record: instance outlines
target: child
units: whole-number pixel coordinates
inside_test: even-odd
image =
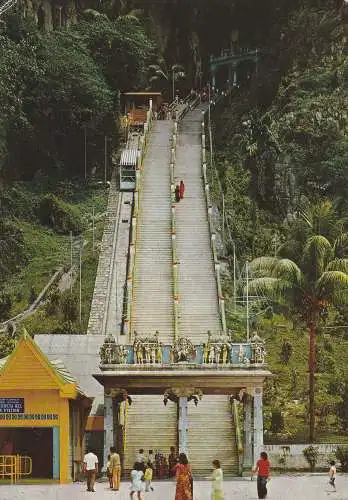
[[[329,483],[333,488],[334,491],[336,491],[335,481],[336,477],[336,468],[335,461],[331,461],[330,464],[330,468],[328,473],[329,475]]]
[[[138,462],[137,461],[134,465],[133,469],[131,472],[131,482],[132,480],[130,495],[131,500],[133,500],[134,496],[133,497],[134,493],[137,493],[137,496],[138,500],[142,500],[142,498],[141,494],[143,490],[143,483],[142,483],[144,475],[143,470],[143,464]]]
[[[213,471],[211,476],[207,477],[207,479],[211,479],[212,481],[212,500],[224,500],[223,483],[223,472],[220,465],[220,461],[215,459],[212,463],[213,467]]]
[[[151,462],[148,462],[146,466],[144,475],[145,483],[145,491],[148,492],[151,490],[152,491],[154,491],[154,487],[153,489],[152,484],[153,471]]]
[[[110,467],[110,461],[111,455],[109,454],[107,458],[107,463],[106,474],[108,478],[109,482],[109,485],[111,489],[113,488],[112,473]]]

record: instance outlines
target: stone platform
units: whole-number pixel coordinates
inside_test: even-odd
[[[122,482],[120,492],[113,492],[109,490],[106,482],[96,483],[96,493],[86,492],[85,484],[79,483],[64,486],[52,485],[0,486],[0,500],[77,500],[88,499],[105,500],[110,499],[129,500],[129,483]],[[269,484],[269,491],[268,500],[318,500],[330,498],[337,500],[348,500],[348,475],[338,475],[337,482],[337,493],[332,493],[328,484],[326,475],[309,475],[285,476],[274,477]],[[256,487],[256,482],[246,478],[225,481],[225,500],[257,500]],[[175,500],[175,482],[154,482],[155,491],[143,494],[143,500]],[[210,500],[210,483],[206,481],[195,481],[194,488],[194,500]]]

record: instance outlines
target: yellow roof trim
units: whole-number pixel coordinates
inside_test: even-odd
[[[38,361],[44,368],[57,385],[57,389],[60,389],[60,394],[64,397],[72,398],[77,395],[78,392],[76,383],[67,383],[64,379],[54,367],[50,361],[41,350],[24,328],[23,334],[12,352],[8,357],[5,363],[0,368],[0,379],[9,371],[16,357],[16,355],[22,344],[26,344],[26,346],[33,354]]]

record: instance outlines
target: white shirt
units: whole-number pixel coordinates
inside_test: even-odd
[[[84,460],[83,460],[86,465],[86,470],[95,470],[98,463],[98,458],[94,453],[90,452],[91,453],[87,453],[84,457]]]

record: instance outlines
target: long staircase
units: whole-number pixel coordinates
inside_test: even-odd
[[[170,120],[154,122],[144,163],[140,193],[140,214],[137,231],[136,266],[134,284],[134,295],[132,306],[131,331],[137,331],[143,335],[151,335],[158,329],[160,341],[164,343],[172,343],[174,334],[173,286],[172,277],[172,262],[170,174],[169,166],[171,147],[171,136],[173,124]],[[159,450],[168,455],[170,446],[175,446],[177,437],[177,409],[175,404],[164,406],[162,396],[132,396],[133,402],[129,409],[125,455],[127,469],[132,467],[138,448]]]
[[[136,265],[134,285],[134,297],[132,305],[132,330],[139,331],[143,335],[159,330],[161,343],[171,343],[173,339],[173,323],[172,260],[171,223],[170,175],[169,164],[170,158],[172,122],[166,121],[160,122],[154,122],[143,170],[142,186],[140,190],[140,214],[137,231]]]
[[[179,266],[180,321],[179,325],[180,333],[195,343],[206,341],[208,329],[215,337],[222,330],[218,302],[218,295],[207,214],[206,201],[202,176],[201,153],[201,124],[203,107],[201,106],[188,114],[180,123],[176,155],[175,178],[178,183],[182,178],[185,184],[185,196],[177,205],[176,213],[177,251]],[[195,471],[202,472],[209,470],[212,460],[219,459],[226,473],[238,473],[238,457],[236,447],[235,432],[229,400],[226,396],[211,396],[205,395],[196,408],[192,403],[188,406],[189,427],[188,435],[190,460]]]
[[[177,252],[179,263],[180,324],[180,332],[195,342],[201,342],[207,340],[207,329],[216,334],[221,331],[218,303],[218,296],[213,264],[207,213],[206,202],[202,178],[201,153],[201,132],[202,110],[199,106],[184,118],[179,128],[175,169],[175,177],[178,183],[182,179],[185,184],[185,192],[184,199],[177,204],[176,216],[177,234]]]

